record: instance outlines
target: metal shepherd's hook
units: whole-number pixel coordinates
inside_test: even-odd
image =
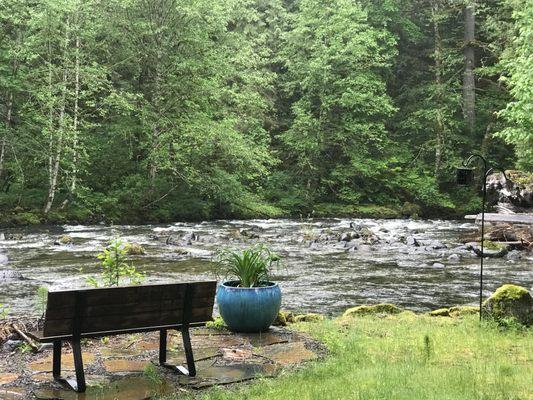
[[[473,152],[467,159],[463,161],[463,168],[457,168],[457,178],[458,184],[470,184],[473,180],[473,169],[469,168],[471,163],[474,158],[477,158],[481,160],[483,164],[482,187],[482,199],[481,234],[481,250],[480,273],[479,298],[479,305],[480,321],[482,317],[483,287],[484,250],[485,213],[487,193],[486,182],[488,176],[496,170],[502,172],[505,179],[507,182],[509,180],[503,169],[494,167],[489,167],[486,159],[481,155]]]

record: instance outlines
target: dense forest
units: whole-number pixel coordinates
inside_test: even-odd
[[[452,216],[480,207],[475,189],[458,189],[454,183],[454,169],[469,152],[477,152],[506,168],[533,169],[533,0],[97,0],[0,0],[0,223],[8,224],[76,222],[154,222],[236,217],[367,215],[381,217],[405,215]]]

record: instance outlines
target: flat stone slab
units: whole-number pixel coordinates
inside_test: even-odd
[[[88,388],[86,394],[77,394],[54,381],[52,374],[52,348],[46,348],[38,354],[13,352],[0,353],[0,370],[4,371],[0,376],[0,399],[26,398],[28,393],[34,393],[38,399],[100,399],[142,400],[166,393],[175,393],[180,390],[188,391],[216,385],[225,385],[249,380],[258,377],[274,376],[282,366],[293,365],[318,358],[318,354],[322,352],[321,344],[302,334],[283,328],[272,328],[269,332],[254,334],[239,334],[205,328],[190,330],[197,372],[197,376],[189,377],[173,373],[158,365],[159,332],[114,336],[103,341],[99,339],[88,340],[81,346]],[[181,334],[173,330],[169,335],[167,360],[170,364],[186,366]],[[74,366],[72,354],[65,345],[62,356],[62,370],[65,376],[74,377]],[[8,387],[20,382],[22,394],[17,394],[15,389]],[[2,389],[12,391],[3,393]]]
[[[197,369],[197,377],[179,376],[179,383],[197,389],[204,388],[216,385],[222,385],[246,381],[261,376],[271,376],[276,372],[276,368],[271,364],[246,364],[225,365],[199,365]]]
[[[51,354],[49,356],[39,359],[33,362],[28,365],[29,369],[34,372],[52,372],[52,363],[53,359]],[[62,370],[74,370],[74,362],[72,353],[62,353],[61,364]],[[82,352],[82,358],[85,366],[91,363],[95,360],[95,354],[88,352]]]
[[[18,374],[10,373],[0,373],[0,386],[3,385],[9,384],[15,381],[19,376]]]
[[[260,349],[260,354],[277,363],[284,365],[293,365],[318,358],[317,354],[310,350],[308,350],[303,342],[294,342],[290,343],[276,344]]]
[[[139,360],[117,359],[111,360],[104,360],[103,363],[105,368],[107,372],[111,373],[120,372],[143,372],[150,363],[150,361],[144,360]]]
[[[110,384],[105,386],[88,386],[86,393],[79,394],[71,390],[52,388],[39,389],[34,392],[36,398],[42,400],[118,400],[143,400],[158,396],[171,394],[174,390],[173,386],[166,380],[159,382],[154,382],[144,377],[127,377],[114,381]]]
[[[9,388],[0,388],[0,400],[15,400],[24,399],[26,396],[26,392],[24,388],[18,387],[11,387]]]

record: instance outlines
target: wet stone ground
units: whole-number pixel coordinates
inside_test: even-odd
[[[257,334],[238,334],[207,328],[196,328],[191,330],[191,338],[198,376],[190,377],[180,375],[158,365],[158,333],[124,335],[85,341],[82,345],[87,387],[86,394],[78,394],[53,381],[51,348],[36,353],[6,352],[0,354],[0,400],[15,399],[90,399],[109,400],[113,399],[136,400],[147,399],[160,395],[183,392],[194,392],[200,389],[216,385],[224,385],[242,382],[258,377],[272,377],[283,368],[296,367],[307,361],[318,359],[325,354],[325,346],[301,333],[275,327],[268,332]],[[171,331],[169,337],[167,362],[186,366],[180,333]],[[73,357],[69,345],[64,344],[62,356],[62,374],[66,377],[74,377]]]

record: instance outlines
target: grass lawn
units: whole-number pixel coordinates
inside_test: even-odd
[[[232,388],[222,387],[199,393],[194,397],[207,400],[224,399],[267,399],[271,400],[338,399],[410,399],[533,399],[533,330],[511,328],[503,329],[489,322],[480,324],[476,315],[468,316],[458,319],[417,315],[407,312],[394,316],[380,317],[372,316],[330,320],[314,323],[303,323],[296,326],[326,343],[331,352],[325,360],[309,363],[297,371],[284,371],[278,378],[257,380],[249,384],[238,385]]]

